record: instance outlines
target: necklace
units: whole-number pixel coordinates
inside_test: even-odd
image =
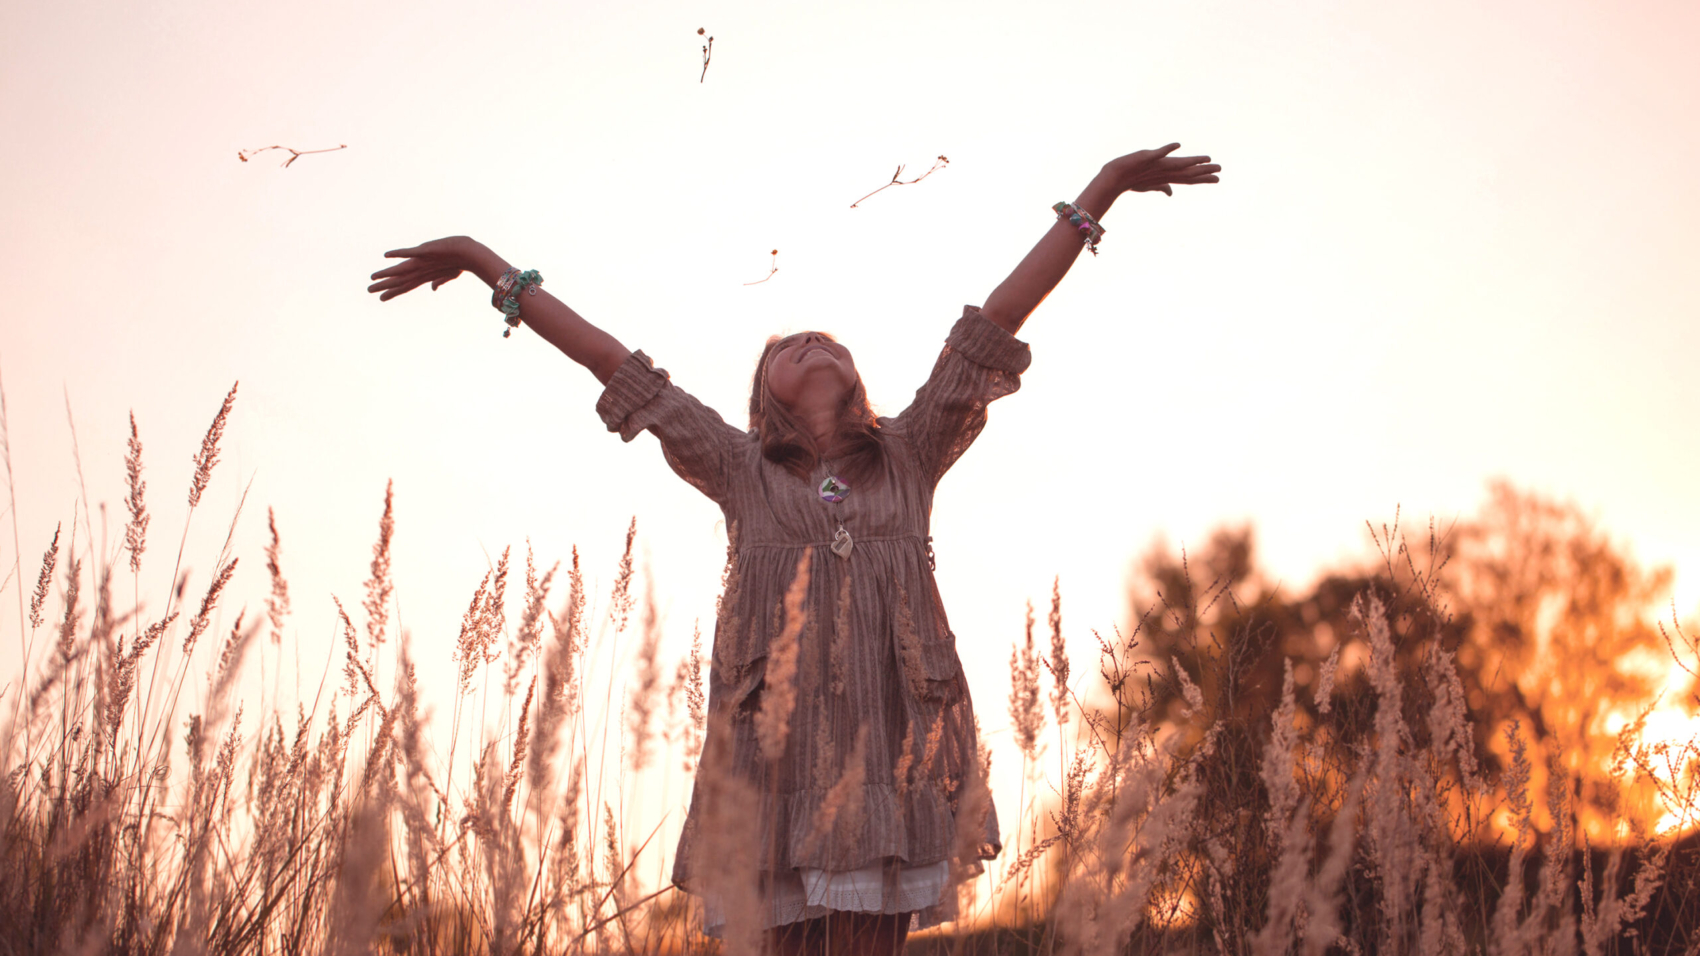
[[[829,473],[819,486],[818,494],[821,499],[832,506],[834,519],[838,525],[830,546],[831,551],[842,559],[848,559],[854,547],[854,542],[849,532],[845,529],[838,505],[850,494],[850,485],[841,478],[830,473],[830,463],[828,463]]]

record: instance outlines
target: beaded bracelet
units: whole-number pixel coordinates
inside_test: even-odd
[[[1059,221],[1067,222],[1078,230],[1089,251],[1095,256],[1098,254],[1097,245],[1106,231],[1089,213],[1072,203],[1060,202],[1052,207]]]
[[[522,271],[510,268],[498,279],[493,288],[492,305],[498,308],[504,315],[504,320],[508,327],[503,333],[504,338],[509,337],[513,329],[518,327],[520,323],[519,313],[520,309],[517,297],[522,291],[529,295],[535,295],[544,278],[535,270]]]
[[[492,287],[493,291],[491,301],[492,308],[500,309],[502,300],[510,294],[514,281],[519,276],[521,269],[508,268],[496,281]]]

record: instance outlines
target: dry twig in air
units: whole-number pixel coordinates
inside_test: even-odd
[[[239,160],[246,162],[260,153],[271,150],[283,150],[290,153],[290,157],[282,163],[282,167],[286,168],[302,155],[331,152],[346,149],[347,144],[341,144],[336,147],[311,150],[297,150],[293,148],[279,145],[275,145],[254,149],[239,150]]]
[[[882,186],[852,203],[850,208],[855,208],[863,201],[891,186],[913,184],[927,178],[931,173],[948,165],[949,160],[945,155],[939,155],[934,164],[927,172],[911,180],[905,181],[899,180],[904,169],[904,165],[899,165],[890,182]]]
[[[704,81],[711,56],[713,37],[707,35],[707,43],[702,47],[703,61],[702,73],[699,79],[699,84]],[[700,28],[697,32],[699,36],[706,34],[705,28]]]
[[[772,278],[777,271],[777,249],[772,250],[773,262],[769,274],[762,279],[743,284],[746,286],[764,283]]]

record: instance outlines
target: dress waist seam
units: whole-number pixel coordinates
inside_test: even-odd
[[[758,550],[799,550],[805,548],[830,548],[832,543],[831,538],[822,540],[798,543],[794,542],[768,542],[740,543],[737,549],[740,552]],[[926,544],[926,536],[914,533],[902,533],[889,535],[853,535],[855,544],[895,541],[912,541],[921,545]]]

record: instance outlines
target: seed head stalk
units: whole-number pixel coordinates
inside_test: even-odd
[[[15,495],[15,480],[10,452],[9,427],[3,382],[0,376],[0,457],[4,462],[7,480],[8,508],[11,520],[14,543],[14,562],[12,577],[18,582],[18,608],[20,649],[22,654],[21,665],[24,675],[28,673],[33,632],[25,628],[26,621],[21,570],[21,549]],[[9,753],[12,740],[12,729],[16,728],[19,711],[24,694],[20,693],[14,703],[14,709],[5,744]],[[29,737],[26,729],[26,742]]]

